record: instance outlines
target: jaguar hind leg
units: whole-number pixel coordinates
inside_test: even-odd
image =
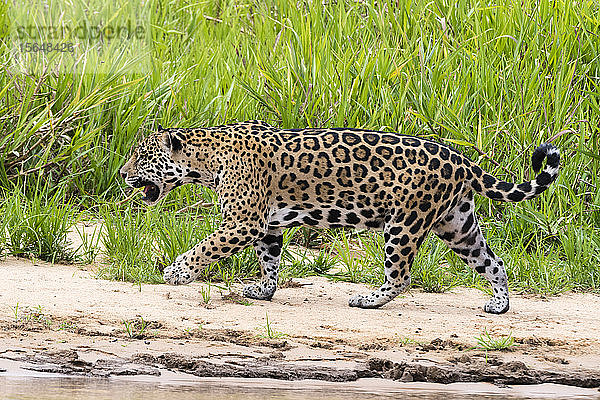
[[[468,193],[455,207],[451,209],[445,217],[434,226],[433,230],[457,255],[491,284],[494,296],[484,305],[484,311],[489,313],[498,314],[505,313],[509,308],[508,281],[503,260],[494,254],[486,242],[476,218],[472,193]]]
[[[385,247],[384,245],[385,259],[384,267],[385,281],[381,287],[369,294],[358,294],[348,300],[351,307],[370,308],[377,308],[387,303],[392,300],[410,286],[410,268],[419,247],[426,236],[427,232],[421,229],[415,234],[410,232],[412,226],[406,226],[400,223],[386,225],[384,232]]]
[[[243,292],[244,296],[249,298],[261,300],[271,300],[277,288],[278,274],[278,269],[280,261],[283,242],[283,234],[281,229],[270,229],[264,237],[253,244],[261,267],[262,276],[259,282],[245,286]]]

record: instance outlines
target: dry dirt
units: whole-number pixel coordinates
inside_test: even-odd
[[[351,381],[364,377],[379,377],[398,380],[446,383],[483,381],[503,384],[558,383],[591,388],[600,387],[600,295],[571,293],[549,299],[512,294],[511,310],[503,315],[488,315],[481,310],[487,296],[478,290],[461,288],[442,294],[430,294],[413,290],[378,310],[365,310],[347,307],[347,299],[352,294],[369,290],[363,285],[334,282],[321,278],[295,280],[296,284],[278,290],[271,302],[253,301],[247,305],[237,294],[220,290],[212,285],[209,303],[205,305],[200,292],[208,286],[198,283],[176,287],[164,285],[138,285],[95,279],[93,273],[74,266],[56,265],[11,258],[0,261],[3,278],[0,282],[0,358],[19,361],[32,370],[99,376],[141,374],[154,375],[165,369],[190,373],[199,376],[269,378],[294,380],[307,378],[331,381]],[[495,337],[511,334],[516,340],[510,351],[484,351],[477,348],[476,337],[487,331]],[[267,315],[272,337],[267,333]]]

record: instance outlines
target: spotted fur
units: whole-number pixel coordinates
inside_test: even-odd
[[[426,139],[398,134],[346,128],[281,130],[257,120],[231,125],[197,129],[160,129],[141,142],[120,172],[130,186],[144,187],[145,201],[152,205],[175,187],[188,183],[204,185],[216,191],[221,201],[222,225],[195,247],[179,256],[164,272],[164,280],[171,284],[185,284],[194,280],[204,268],[251,245],[255,248],[262,270],[262,279],[244,289],[245,297],[268,300],[275,294],[282,243],[282,228],[301,225],[335,228],[347,227],[384,230],[385,282],[372,293],[356,295],[349,300],[349,306],[367,308],[381,307],[410,286],[410,268],[419,247],[430,231],[434,232],[472,268],[490,282],[494,295],[484,308],[487,313],[505,313],[509,307],[507,277],[503,261],[493,253],[483,237],[474,210],[473,191],[494,200],[514,202],[530,199],[542,193],[557,178],[559,167],[559,151],[550,144],[542,144],[533,152],[532,165],[539,172],[545,158],[546,166],[534,180],[516,185],[497,179],[452,148]]]

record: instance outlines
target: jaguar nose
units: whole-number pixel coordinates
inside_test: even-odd
[[[127,177],[127,173],[121,170],[120,173],[120,175],[125,181]]]

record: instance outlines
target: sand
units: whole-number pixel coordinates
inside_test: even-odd
[[[562,383],[588,387],[600,386],[600,296],[593,294],[569,293],[550,298],[512,293],[511,309],[504,315],[487,315],[482,309],[488,295],[475,289],[457,288],[441,295],[412,290],[380,309],[365,310],[348,307],[347,300],[353,294],[370,290],[364,285],[332,281],[319,277],[294,280],[295,285],[278,289],[272,301],[251,301],[250,305],[241,304],[236,296],[212,285],[209,304],[205,304],[200,292],[209,288],[199,281],[186,286],[140,285],[96,279],[94,272],[72,265],[56,265],[8,257],[0,263],[4,278],[0,283],[0,358],[23,361],[39,366],[61,366],[62,372],[82,374],[112,374],[110,367],[98,368],[98,361],[105,359],[120,360],[121,373],[125,364],[138,366],[137,372],[143,374],[154,368],[186,371],[201,376],[237,376],[350,381],[364,377],[379,377],[408,381],[449,382],[472,381],[484,375],[480,380],[502,383]],[[495,337],[513,335],[516,344],[508,351],[484,351],[478,347],[476,338],[485,332]],[[138,338],[141,325],[132,322],[129,335],[124,321],[140,321],[141,317],[148,325]],[[234,294],[241,292],[242,283],[232,288]],[[267,331],[267,316],[271,335]]]

